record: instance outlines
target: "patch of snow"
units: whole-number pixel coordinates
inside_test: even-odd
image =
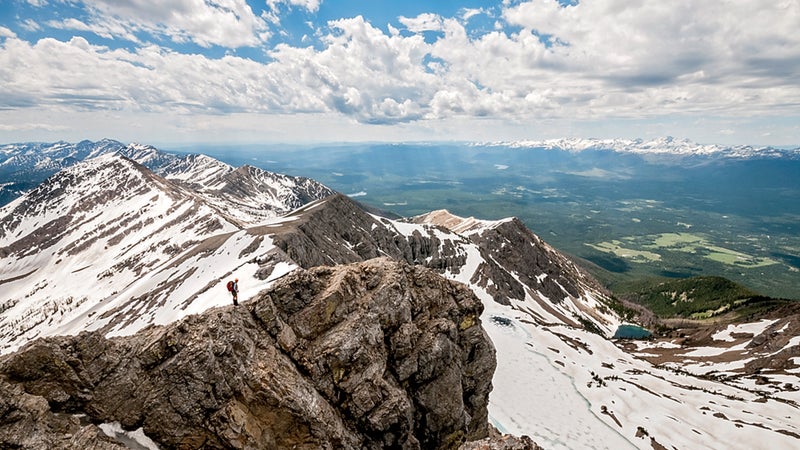
[[[137,450],[159,450],[158,445],[148,437],[145,434],[141,427],[133,431],[128,431],[124,430],[119,422],[114,422],[110,423],[104,423],[97,426],[107,436],[115,439],[130,449]]]
[[[762,333],[770,326],[778,321],[778,319],[772,320],[762,319],[762,321],[737,325],[733,324],[728,325],[726,329],[718,332],[711,336],[713,339],[723,341],[732,342],[736,340],[732,335],[734,333],[750,333],[756,336]]]

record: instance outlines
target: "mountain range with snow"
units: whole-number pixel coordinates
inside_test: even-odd
[[[215,308],[232,308],[225,282],[238,277],[242,304],[258,303],[266,291],[294,272],[386,258],[427,269],[468,288],[484,304],[480,319],[497,352],[487,419],[502,432],[530,436],[547,449],[660,448],[795,448],[800,440],[799,411],[800,313],[793,307],[742,323],[715,323],[632,344],[609,339],[624,320],[612,295],[570,258],[556,250],[514,218],[494,221],[458,217],[442,209],[408,219],[391,219],[365,209],[351,199],[310,180],[271,174],[249,167],[233,168],[206,156],[172,157],[146,146],[123,146],[124,151],[101,151],[83,161],[72,163],[0,210],[0,352],[9,355],[42,337],[78,334],[85,331],[108,337],[137,336]],[[320,314],[344,314],[338,309],[327,311],[322,303]],[[294,292],[289,298],[304,299],[304,292]],[[278,340],[292,340],[292,336],[279,333]],[[149,424],[139,430],[147,436]]]
[[[671,157],[712,156],[739,159],[762,158],[789,158],[796,159],[800,158],[800,147],[787,149],[768,146],[736,145],[732,146],[717,144],[700,144],[687,139],[676,139],[672,137],[664,137],[650,140],[636,139],[603,139],[581,138],[566,138],[542,140],[527,140],[484,143],[479,145],[502,146],[514,148],[535,148],[549,150],[561,150],[573,152],[578,152],[590,150],[601,150],[632,154]]]

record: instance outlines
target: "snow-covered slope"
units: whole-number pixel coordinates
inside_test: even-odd
[[[392,220],[366,212],[346,196],[336,195],[306,204],[287,215],[248,226],[228,210],[224,196],[236,189],[235,199],[259,199],[257,177],[247,168],[226,172],[234,178],[218,177],[214,160],[198,158],[172,173],[193,173],[170,181],[119,155],[104,155],[61,172],[24,197],[0,210],[0,352],[7,352],[38,336],[100,330],[111,336],[131,334],[148,325],[166,323],[213,306],[231,304],[224,285],[228,279],[239,278],[243,303],[293,268],[344,263],[385,256],[433,268],[447,277],[468,284],[485,305],[482,321],[497,349],[498,364],[489,406],[490,418],[501,431],[531,435],[547,449],[755,448],[792,449],[800,442],[797,383],[791,376],[798,365],[800,338],[788,334],[800,327],[783,322],[719,329],[710,339],[736,346],[729,354],[736,364],[714,359],[725,352],[668,339],[628,349],[607,339],[621,321],[606,304],[608,294],[577,266],[514,219],[483,221],[438,211],[409,220]],[[715,376],[726,368],[742,370],[750,358],[767,359],[771,351],[783,356],[785,368],[770,390],[756,385],[760,378]],[[757,335],[786,333],[755,348]],[[678,346],[671,359],[658,358],[657,349],[665,349],[664,357]],[[705,363],[714,363],[714,375],[704,370]]]
[[[528,315],[530,320],[540,324],[558,323],[580,328],[586,326],[608,337],[612,336],[620,324],[620,318],[605,305],[608,295],[600,285],[568,258],[550,246],[529,230],[518,219],[508,219],[497,221],[483,221],[472,218],[461,218],[441,209],[415,218],[414,222],[447,229],[467,238],[473,247],[465,246],[467,258],[464,266],[447,272],[447,276],[485,291],[498,303],[507,305]]]
[[[269,219],[283,215],[311,201],[332,195],[334,191],[315,181],[304,177],[296,177],[270,172],[251,166],[245,166],[234,168],[215,159],[202,155],[190,155],[155,170],[170,180],[179,181],[207,200],[217,205],[238,221],[245,225],[254,225]]]
[[[200,192],[183,183],[165,179],[117,152],[102,155],[75,165],[56,174],[31,192],[0,209],[0,349],[8,351],[38,336],[106,327],[110,331],[132,332],[149,323],[167,323],[184,315],[229,302],[226,291],[210,288],[226,283],[221,277],[232,274],[267,279],[273,271],[255,263],[253,271],[241,268],[247,263],[261,257],[272,248],[269,238],[244,232],[243,224],[262,223],[270,218],[279,222],[277,214],[311,197],[289,198],[292,204],[283,204],[274,196],[266,206],[262,198],[272,194],[269,183],[273,179],[253,178],[258,185],[245,192],[252,199],[246,210],[238,210],[217,196],[226,187],[224,180],[219,191],[202,184]],[[281,194],[295,193],[292,177],[278,176]],[[203,158],[203,164],[225,172],[221,178],[237,171],[213,160]],[[243,285],[245,293],[254,293],[265,284],[257,280]],[[198,172],[199,164],[187,164],[186,172]],[[280,267],[275,275],[294,266],[288,262]],[[250,171],[240,179],[243,184],[250,180]]]
[[[146,276],[176,254],[210,236],[239,229],[215,208],[193,194],[161,178],[139,165],[118,155],[107,154],[72,167],[52,177],[33,191],[0,210],[0,278],[3,284],[0,312],[0,331],[5,346],[35,337],[51,326],[56,326],[70,311],[105,300]]]
[[[269,172],[250,166],[236,168],[208,156],[195,154],[177,155],[165,152],[149,145],[134,143],[126,145],[114,140],[106,139],[96,142],[84,141],[74,144],[65,142],[8,144],[0,147],[0,179],[9,185],[0,184],[0,202],[5,198],[14,198],[29,188],[31,182],[37,183],[61,170],[87,159],[110,153],[117,153],[141,164],[164,178],[181,183],[202,197],[214,203],[242,225],[253,225],[282,215],[311,201],[331,195],[333,191],[314,180]]]
[[[728,146],[716,144],[699,144],[686,139],[679,140],[669,137],[650,140],[634,139],[600,139],[568,138],[541,140],[527,140],[489,143],[484,145],[490,145],[505,146],[515,148],[536,148],[550,150],[561,150],[573,152],[578,152],[588,150],[601,150],[644,155],[689,156],[718,156],[741,159],[754,158],[800,158],[800,148],[790,149],[783,149],[772,147],[758,147],[746,145]]]
[[[460,272],[446,271],[446,276],[469,284],[486,306],[482,320],[497,349],[498,364],[490,398],[490,419],[503,432],[529,435],[546,449],[689,448],[693,449],[750,448],[793,449],[800,445],[800,425],[797,420],[800,409],[800,380],[794,375],[799,369],[778,370],[773,375],[754,367],[747,376],[745,366],[781,353],[784,357],[773,371],[786,365],[787,356],[800,351],[800,337],[790,337],[789,330],[799,331],[800,317],[723,328],[714,339],[730,339],[731,348],[692,347],[686,340],[665,339],[633,346],[630,351],[573,323],[576,318],[589,319],[604,331],[619,324],[619,319],[602,304],[603,294],[568,259],[535,237],[530,243],[490,236],[513,221],[492,222],[454,216],[444,211],[435,211],[414,220],[457,231],[479,245],[467,250],[468,258]],[[487,262],[486,251],[491,253],[490,261],[494,261],[520,279],[527,276],[546,281],[557,267],[567,279],[578,280],[577,288],[563,289],[564,296],[546,295],[527,284],[525,298],[499,302],[496,288],[476,275]],[[519,258],[519,248],[542,245],[533,259],[522,257],[516,265],[508,259]],[[780,339],[774,336],[779,329],[788,333]],[[662,351],[674,356],[667,361]],[[770,346],[766,339],[781,345]],[[757,341],[764,349],[753,348]],[[800,357],[793,366],[800,367]]]

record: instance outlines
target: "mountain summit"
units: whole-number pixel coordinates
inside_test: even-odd
[[[305,178],[273,173],[249,166],[236,168],[208,156],[195,154],[179,155],[164,152],[152,146],[136,143],[126,145],[110,139],[105,139],[96,142],[84,141],[74,144],[64,142],[7,144],[0,148],[0,206],[33,188],[53,174],[86,160],[102,155],[115,153],[141,164],[160,176],[183,185],[203,197],[217,203],[243,224],[252,225],[269,218],[280,216],[310,201],[330,195],[334,192],[318,182]]]
[[[481,302],[464,285],[445,280],[430,271],[383,259],[375,259],[356,265],[318,268],[293,273],[243,306],[213,309],[165,327],[151,327],[129,338],[105,340],[99,332],[39,341],[0,362],[0,415],[13,414],[15,419],[9,426],[0,426],[0,446],[14,444],[29,448],[71,448],[103,441],[96,427],[116,423],[125,429],[142,428],[150,440],[165,448],[199,449],[238,448],[246,449],[395,448],[451,449],[463,442],[488,435],[487,406],[494,364],[494,348],[480,325]],[[50,430],[30,434],[35,427]]]

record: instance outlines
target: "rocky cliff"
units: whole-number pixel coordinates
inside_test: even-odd
[[[295,271],[243,306],[216,308],[163,327],[150,326],[131,337],[107,339],[97,332],[84,332],[78,336],[41,339],[0,360],[0,448],[122,448],[120,443],[99,432],[98,425],[117,422],[126,430],[140,429],[161,448],[295,448],[299,449],[342,448],[455,448],[465,441],[487,437],[487,405],[495,363],[495,351],[479,320],[483,305],[466,286],[449,281],[427,269],[381,258],[357,264]]]

